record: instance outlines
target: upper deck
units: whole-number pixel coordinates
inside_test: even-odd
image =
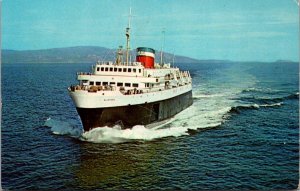
[[[92,68],[92,72],[88,73],[82,72],[77,73],[77,79],[78,79],[80,88],[74,88],[82,91],[87,91],[92,89],[91,93],[92,92],[96,92],[94,90],[101,91],[118,91],[123,90],[128,91],[128,90],[132,91],[137,90],[137,92],[147,92],[160,91],[174,87],[182,86],[182,85],[191,83],[191,79],[190,75],[188,71],[181,71],[177,68],[170,67],[170,64],[166,64],[162,65],[156,64],[154,68],[146,68],[139,62],[133,62],[129,64],[118,64],[110,62],[105,62],[99,63],[98,61]]]
[[[115,64],[111,62],[104,62],[100,63],[98,62],[97,64],[93,66],[93,74],[96,75],[104,75],[123,76],[143,76],[144,67],[141,63],[137,62],[133,62],[128,65],[124,64],[126,63],[120,64]]]
[[[98,63],[93,66],[92,71],[91,73],[83,72],[77,72],[78,80],[84,80],[93,76],[92,78],[97,78],[101,76],[103,77],[107,76],[122,77],[148,77],[146,78],[152,77],[157,78],[164,77],[169,74],[174,73],[174,75],[179,72],[179,69],[170,67],[170,64],[165,64],[162,66],[156,63],[154,68],[145,68],[141,63],[137,62],[132,62],[131,64],[127,65],[124,64],[120,65],[114,64],[111,62],[101,62],[103,63]]]

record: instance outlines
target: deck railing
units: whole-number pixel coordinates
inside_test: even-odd
[[[91,93],[96,93],[99,91],[119,91],[124,95],[131,95],[138,94],[151,93],[166,90],[176,88],[185,85],[186,85],[190,83],[185,83],[183,84],[179,84],[175,87],[170,85],[166,85],[162,87],[155,87],[143,88],[125,89],[124,87],[120,87],[118,88],[114,86],[108,86],[110,85],[105,86],[85,85],[73,85],[68,88],[70,92],[71,90],[72,92],[79,91],[87,91]]]

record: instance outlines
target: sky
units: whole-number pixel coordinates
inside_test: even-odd
[[[131,22],[131,50],[140,47],[149,47],[159,50],[164,46],[164,51],[203,60],[210,59],[241,61],[275,61],[279,59],[299,61],[299,7],[296,0],[112,0],[2,0],[2,49],[25,50],[30,50],[78,46],[100,46],[110,48],[116,48],[120,45],[125,47],[126,43],[125,31],[128,21],[129,8],[131,7],[133,16]]]

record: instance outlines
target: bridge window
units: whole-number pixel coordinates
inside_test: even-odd
[[[138,84],[137,83],[133,83],[132,86],[134,87],[138,87]]]
[[[141,69],[139,69],[139,73],[141,73]]]
[[[131,72],[131,68],[128,68],[128,72]]]
[[[108,71],[108,69],[109,68],[105,67],[105,71]]]
[[[114,72],[117,72],[117,68],[114,68]]]
[[[104,67],[101,67],[101,71],[104,71]]]
[[[113,71],[113,68],[111,66],[110,71]]]
[[[110,85],[115,85],[115,82],[110,82]]]
[[[97,67],[97,71],[101,70],[99,69],[101,68]]]
[[[101,85],[101,82],[96,82],[96,85]]]
[[[119,87],[123,86],[123,83],[119,82],[117,84],[118,88]]]
[[[127,68],[123,68],[123,72],[127,72]]]
[[[89,85],[94,85],[94,83],[95,82],[91,81],[90,80]]]
[[[133,72],[136,73],[136,69],[134,67]]]
[[[103,82],[102,84],[103,86],[108,85],[108,82]]]
[[[122,68],[118,68],[118,72],[122,72]]]
[[[125,87],[130,87],[130,83],[125,83]]]

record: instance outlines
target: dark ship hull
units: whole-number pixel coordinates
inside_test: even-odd
[[[190,106],[193,102],[192,95],[192,91],[190,91],[172,98],[151,103],[147,103],[138,105],[132,105],[116,107],[102,108],[76,108],[79,115],[81,119],[84,131],[88,131],[94,128],[98,127],[102,127],[106,126],[111,127],[118,124],[123,128],[131,128],[136,125],[145,125],[164,120],[169,118],[175,115]]]

